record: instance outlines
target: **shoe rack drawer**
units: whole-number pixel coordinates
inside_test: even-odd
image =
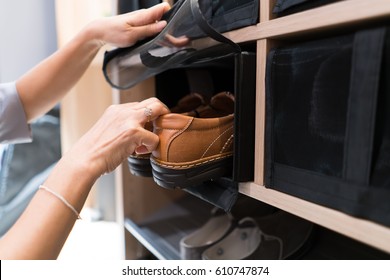
[[[156,97],[163,101],[169,107],[174,107],[178,101],[184,96],[190,93],[199,93],[206,96],[206,98],[211,98],[221,92],[231,92],[234,96],[234,125],[233,156],[228,164],[227,172],[221,177],[217,178],[207,178],[202,183],[184,188],[184,190],[206,201],[227,211],[230,210],[236,199],[238,194],[238,183],[253,180],[254,153],[254,134],[255,94],[256,60],[255,54],[250,52],[241,52],[213,61],[209,61],[204,65],[197,63],[195,67],[190,67],[168,70],[156,76]],[[187,147],[192,150],[195,145]],[[203,137],[200,132],[199,137]]]

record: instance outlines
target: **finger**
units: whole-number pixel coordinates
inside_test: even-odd
[[[169,44],[174,46],[177,47],[183,47],[189,44],[190,41],[188,37],[184,36],[179,37],[175,37],[169,34],[165,35],[165,38]]]
[[[155,98],[151,98],[153,99],[145,100],[144,102],[140,102],[139,106],[141,106],[139,108],[143,113],[145,120],[145,122],[149,122],[154,120],[160,116],[160,115],[169,113],[170,111],[167,107],[167,106],[157,99]]]
[[[140,102],[135,106],[133,107],[139,109],[144,108],[150,106],[156,107],[160,106],[165,107],[165,108],[169,113],[169,111],[168,107],[157,98],[155,97],[150,97],[152,98],[145,99]]]
[[[143,114],[143,123],[147,123],[152,121],[156,119],[160,116],[164,114],[166,114],[170,112],[165,106],[160,106],[162,105],[157,103],[153,103],[148,106],[144,106],[146,107],[140,109]]]
[[[169,4],[164,2],[151,7],[151,8],[139,10],[137,16],[132,15],[129,19],[129,24],[133,26],[141,26],[150,24],[160,20],[164,13],[168,11],[170,9],[170,5]]]
[[[142,145],[136,148],[136,152],[147,153],[149,153],[156,149],[159,143],[159,137],[155,134],[149,131],[145,130],[145,134],[143,134],[143,138],[141,140]]]
[[[132,31],[134,32],[135,36],[136,37],[141,39],[152,36],[160,32],[166,27],[167,23],[166,21],[159,21],[157,22],[145,25],[139,26],[132,26]]]

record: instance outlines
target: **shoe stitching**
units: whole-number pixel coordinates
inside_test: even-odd
[[[211,148],[214,143],[230,130],[234,127],[232,126],[230,127],[229,127],[214,139],[214,141],[212,141],[212,143],[207,147],[205,151],[202,155],[201,157],[202,159]]]
[[[190,168],[202,165],[222,159],[227,158],[232,156],[232,153],[230,153],[230,154],[218,156],[218,157],[201,162],[193,164],[181,165],[175,165],[163,164],[158,162],[153,158],[151,158],[151,161],[155,164],[162,167],[173,169],[183,169]]]
[[[229,145],[230,147],[233,141],[234,136],[232,133],[231,135],[225,143],[220,152],[221,153],[222,153],[229,148]]]
[[[170,139],[167,145],[167,147],[165,151],[165,157],[169,162],[168,154],[169,148],[174,139],[176,138],[184,132],[187,131],[208,131],[212,130],[217,129],[226,125],[226,123],[214,127],[203,129],[188,129],[189,127],[192,123],[194,119],[194,117],[192,117],[184,128],[180,130],[173,128],[165,128],[157,126],[155,128],[156,131],[160,130],[162,131],[166,130],[167,131],[177,131]],[[232,126],[227,129],[228,130],[230,129],[234,126]],[[156,134],[160,134],[162,133],[158,133]],[[230,139],[229,137],[228,142]],[[226,132],[225,130],[224,134]]]
[[[183,129],[178,131],[178,132],[173,135],[172,136],[169,140],[167,144],[166,150],[165,153],[166,153],[165,157],[169,162],[169,150],[172,143],[174,139],[175,139],[185,131],[187,130],[187,129],[192,123],[194,119],[195,118],[191,118]]]

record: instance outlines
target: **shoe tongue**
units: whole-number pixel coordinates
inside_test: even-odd
[[[221,92],[212,97],[208,105],[201,106],[197,108],[197,109],[193,111],[188,113],[188,115],[197,117],[198,118],[210,118],[223,117],[234,113],[234,95],[228,92]]]
[[[192,93],[185,96],[179,100],[176,106],[169,110],[173,113],[183,113],[188,112],[194,110],[205,103],[203,96],[197,93]]]
[[[221,92],[212,97],[210,101],[210,107],[217,111],[225,113],[226,115],[234,113],[234,95],[228,92]]]

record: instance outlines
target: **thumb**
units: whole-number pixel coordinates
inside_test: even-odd
[[[146,131],[145,135],[141,140],[142,145],[136,148],[136,153],[141,154],[149,153],[156,149],[156,148],[159,143],[159,137],[155,134],[149,131]]]

